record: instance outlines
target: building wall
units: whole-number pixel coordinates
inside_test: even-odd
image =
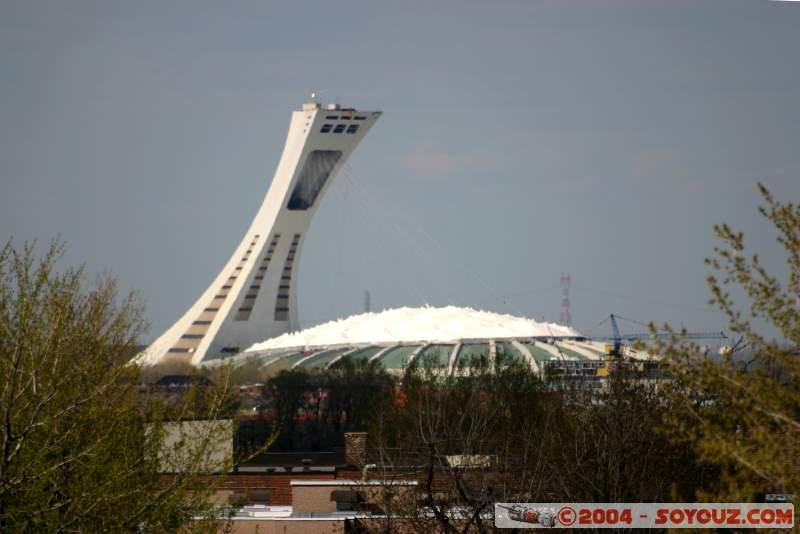
[[[291,480],[334,480],[336,476],[334,473],[259,473],[255,474],[247,473],[234,473],[226,476],[218,487],[215,500],[226,501],[229,496],[235,493],[247,495],[248,491],[259,490],[266,490],[269,496],[267,504],[272,505],[292,505],[292,493]],[[215,483],[216,479],[208,478],[208,483]]]
[[[317,520],[302,519],[298,520],[241,520],[232,522],[231,534],[344,534],[345,530],[345,520]]]
[[[315,481],[311,484],[306,484],[295,482],[292,486],[292,508],[294,513],[324,513],[337,511],[337,500],[347,503],[351,510],[359,512],[371,511],[382,513],[388,513],[392,510],[406,509],[416,503],[416,480],[407,481],[397,480],[380,483],[370,482],[334,480],[336,481]]]
[[[232,473],[225,476],[217,489],[215,500],[226,503],[228,497],[234,494],[246,495],[253,491],[268,491],[267,505],[284,506],[292,505],[293,492],[291,484],[291,480],[359,480],[362,472],[354,470],[340,470],[336,472],[284,473]],[[447,473],[434,472],[433,487],[433,492],[442,492],[449,491],[452,487],[452,482]],[[424,483],[424,473],[420,470],[404,470],[392,472],[392,478],[398,479],[417,480],[420,484]],[[199,480],[202,485],[206,479],[208,484],[216,484],[219,480],[216,476],[210,475]],[[373,481],[378,474],[374,473],[369,478]]]
[[[302,513],[309,512],[331,512],[336,511],[336,502],[331,499],[331,495],[334,488],[327,486],[292,486],[292,506],[293,512],[298,512]]]
[[[200,472],[211,473],[217,472],[230,467],[233,456],[233,420],[215,420],[187,421],[167,423],[164,428],[164,438],[159,453],[159,464],[162,472],[176,472],[185,470],[196,469]],[[205,448],[200,451],[195,450],[198,442],[209,439]],[[198,465],[198,453],[202,457],[203,465]]]

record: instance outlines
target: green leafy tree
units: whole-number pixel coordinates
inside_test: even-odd
[[[722,355],[707,355],[703,347],[681,338],[679,333],[671,340],[659,343],[659,348],[669,360],[676,379],[669,393],[676,408],[668,419],[666,429],[674,439],[692,443],[702,460],[719,465],[723,473],[717,488],[700,496],[711,499],[750,499],[763,492],[800,493],[800,205],[778,201],[762,184],[758,185],[764,203],[758,210],[774,226],[778,243],[786,255],[786,279],[770,274],[756,255],[747,253],[743,234],[724,224],[715,226],[714,230],[721,243],[706,262],[712,271],[707,280],[712,294],[711,300],[727,317],[730,329],[740,340]],[[764,323],[775,330],[765,335]]]
[[[164,447],[164,437],[172,425],[191,411],[192,415],[214,420],[226,408],[221,391],[203,393],[205,401],[163,405],[157,396],[147,395],[139,386],[139,367],[129,364],[143,327],[142,308],[133,294],[120,298],[116,282],[106,276],[88,285],[83,269],[57,269],[64,245],[55,242],[39,259],[30,245],[17,250],[10,243],[0,250],[0,532],[173,532],[177,530],[218,530],[223,511],[209,502],[214,483],[197,483],[215,448],[225,438],[211,430],[194,437],[190,446]],[[176,467],[168,477],[162,473],[165,465]],[[228,466],[219,464],[218,472],[224,473]]]

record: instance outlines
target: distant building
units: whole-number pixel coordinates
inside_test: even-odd
[[[189,470],[206,473],[212,473],[221,472],[233,465],[234,421],[229,419],[212,420],[184,421],[166,423],[163,428],[163,439],[159,453],[160,472],[168,473]],[[197,447],[197,443],[205,443],[205,447]],[[152,425],[147,431],[153,431]]]
[[[417,532],[406,514],[418,506],[420,479],[424,471],[413,467],[387,471],[367,462],[373,461],[366,447],[366,433],[347,433],[345,451],[341,454],[323,454],[305,458],[298,454],[278,454],[238,467],[234,472],[227,474],[213,498],[220,505],[231,504],[241,507],[232,520],[231,532],[240,534],[263,533],[312,534],[319,533],[342,534],[371,531],[391,521],[391,532]],[[433,482],[438,491],[447,491],[449,474],[436,472]],[[428,533],[439,532],[432,517]],[[206,475],[217,478],[215,474]]]
[[[158,379],[154,384],[155,387],[166,388],[189,387],[194,385],[201,386],[210,386],[214,383],[208,378],[201,375],[166,375]]]
[[[607,371],[607,343],[587,339],[574,329],[553,323],[543,323],[527,318],[451,306],[439,308],[430,307],[389,309],[379,313],[365,313],[274,338],[255,344],[233,358],[234,363],[256,359],[267,376],[288,369],[332,369],[350,362],[371,362],[391,373],[402,374],[408,366],[428,367],[444,374],[464,372],[479,364],[524,364],[543,377],[550,369],[566,375],[597,376]],[[625,359],[643,364],[655,363],[653,355],[626,347]]]

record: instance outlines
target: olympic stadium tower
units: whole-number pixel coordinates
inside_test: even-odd
[[[285,146],[267,194],[250,227],[228,262],[194,304],[168,329],[137,357],[138,363],[151,364],[168,361],[183,361],[198,365],[236,354],[255,343],[298,329],[297,290],[297,269],[304,239],[313,215],[334,177],[382,113],[378,111],[359,111],[333,104],[323,107],[317,101],[310,101],[292,114]]]

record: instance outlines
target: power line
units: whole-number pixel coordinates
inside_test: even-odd
[[[719,310],[708,307],[703,307],[685,304],[674,303],[651,298],[633,296],[615,292],[609,290],[592,288],[574,283],[573,287],[579,290],[611,296],[619,299],[636,301],[679,309],[709,313],[713,312],[719,314]]]
[[[477,281],[486,289],[502,300],[501,294],[465,264],[458,256],[437,240],[428,232],[401,210],[397,209],[395,205],[382,202],[379,195],[366,183],[357,178],[350,165],[345,163],[343,170],[354,183],[361,187],[371,200],[380,206],[383,215],[392,214],[402,221],[404,225],[395,224],[398,230],[402,230],[420,250],[429,255],[429,251],[420,244],[420,240],[414,238],[408,230],[410,228],[414,230],[431,244],[433,249],[447,251],[449,261]],[[506,303],[515,313],[522,313],[513,305]]]

